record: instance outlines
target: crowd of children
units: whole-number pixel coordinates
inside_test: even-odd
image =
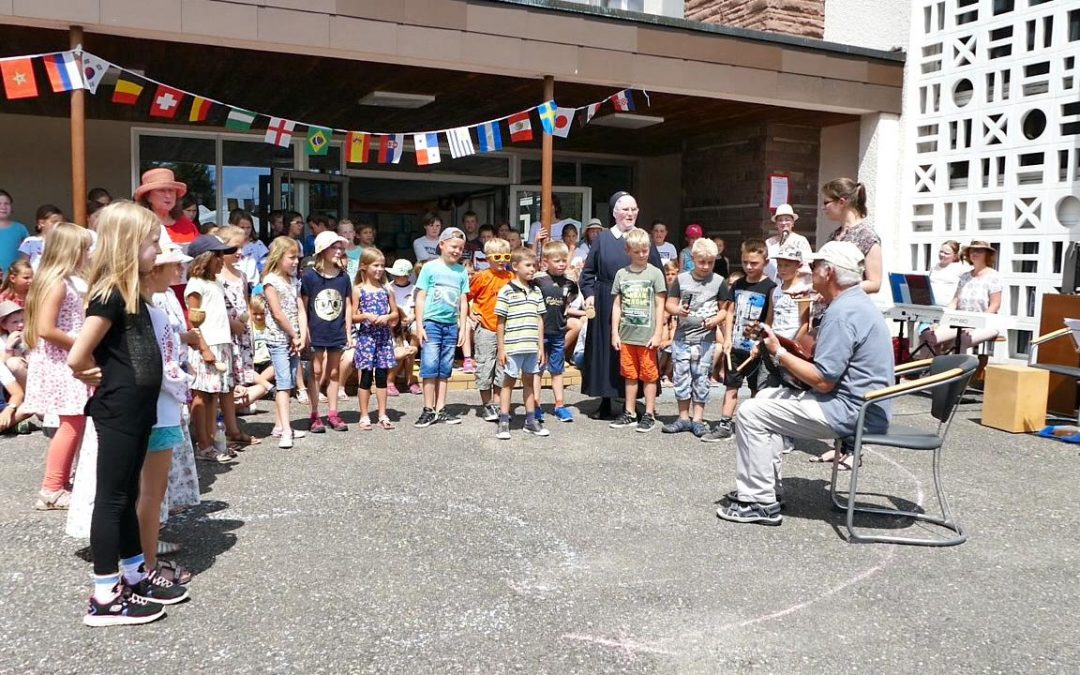
[[[237,416],[272,396],[277,446],[287,450],[307,434],[349,430],[338,412],[355,377],[361,430],[393,430],[389,400],[408,392],[423,399],[414,427],[463,422],[446,407],[448,386],[460,353],[465,374],[475,379],[481,418],[494,424],[496,438],[511,439],[512,392],[520,382],[525,413],[524,433],[547,437],[541,379],[550,375],[553,419],[568,423],[576,418],[564,399],[564,373],[585,340],[589,317],[576,282],[583,250],[571,225],[567,242],[540,238],[527,248],[508,226],[480,225],[470,212],[460,230],[429,214],[413,247],[417,260],[389,260],[376,246],[373,226],[311,216],[312,236],[304,237],[299,213],[275,213],[269,245],[257,239],[252,214],[234,209],[225,227],[211,228],[182,247],[173,243],[155,213],[128,201],[94,205],[90,229],[71,224],[51,205],[37,210],[37,235],[22,238],[0,284],[0,430],[27,430],[32,419],[55,417],[35,509],[69,511],[68,532],[91,537],[95,582],[84,623],[95,626],[149,622],[188,597],[189,570],[166,558],[179,547],[159,539],[160,526],[170,515],[199,503],[196,461],[227,463],[261,440],[245,433]],[[661,428],[664,433],[689,432],[706,442],[730,438],[739,388],[745,381],[755,393],[765,383],[766,369],[755,368],[758,325],[768,323],[782,336],[797,340],[807,327],[809,288],[803,276],[801,250],[789,247],[774,255],[779,284],[764,276],[769,255],[764,241],[748,240],[741,248],[742,276],[733,280],[718,271],[722,248],[693,224],[685,231],[691,244],[681,253],[666,241],[667,227],[658,220],[650,232],[633,228],[624,237],[630,264],[614,277],[611,339],[625,382],[625,408],[609,427],[653,431],[659,385],[674,387],[679,417]],[[711,390],[720,380],[726,386],[720,420],[711,429],[704,420]],[[310,409],[306,427],[294,428],[289,407],[293,394]],[[664,270],[648,263],[653,245],[663,252]],[[644,415],[636,414],[638,395],[644,396]]]

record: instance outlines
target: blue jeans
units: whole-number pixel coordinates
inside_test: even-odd
[[[299,356],[291,352],[289,345],[268,345],[274,372],[276,389],[280,391],[290,391],[296,387],[296,375],[299,364]]]
[[[449,379],[452,373],[453,359],[458,337],[458,327],[456,323],[446,324],[425,320],[423,324],[427,339],[421,347],[421,359],[419,375],[421,379]]]

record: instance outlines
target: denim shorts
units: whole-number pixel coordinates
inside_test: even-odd
[[[535,374],[540,372],[538,354],[534,353],[523,354],[508,355],[504,370],[506,378],[513,379],[518,379],[524,374]]]
[[[185,439],[183,431],[180,426],[170,426],[152,428],[148,443],[147,451],[153,453],[171,450],[175,447],[184,443]]]
[[[296,374],[299,364],[299,357],[286,345],[269,345],[268,347],[274,369],[275,383],[277,391],[290,391],[296,387]]]
[[[546,371],[552,375],[562,375],[565,371],[565,335],[544,336],[544,344],[546,359],[545,363],[541,371]]]
[[[714,353],[715,343],[710,341],[695,345],[678,342],[672,343],[672,352],[675,395],[677,400],[682,401],[691,400],[697,403],[707,403],[710,392],[710,376]]]
[[[427,338],[421,347],[419,375],[421,379],[449,379],[452,373],[453,359],[457,344],[458,332],[458,327],[457,323],[446,324],[424,320],[424,330]]]

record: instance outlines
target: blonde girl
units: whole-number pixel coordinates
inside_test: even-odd
[[[242,405],[247,405],[249,401],[247,386],[255,384],[258,378],[253,365],[253,341],[249,319],[249,289],[247,275],[241,268],[243,257],[242,248],[246,237],[244,230],[234,226],[219,228],[215,234],[230,249],[223,254],[223,265],[216,278],[224,292],[230,329],[235,398]],[[241,431],[234,412],[231,420],[225,416],[226,436],[233,450],[243,450],[252,445],[258,445],[260,441]]]
[[[86,426],[85,409],[89,394],[86,384],[72,378],[67,363],[69,351],[83,325],[85,317],[84,302],[86,283],[81,277],[91,242],[89,232],[74,224],[59,224],[47,236],[48,244],[39,267],[38,279],[29,292],[24,340],[28,348],[26,394],[21,412],[43,415],[51,413],[59,416],[59,425],[49,445],[44,476],[35,506],[39,510],[67,509],[70,501],[68,481]]]
[[[309,430],[314,433],[325,433],[325,427],[319,413],[320,391],[325,385],[328,403],[327,424],[336,431],[346,431],[348,427],[338,414],[339,367],[342,353],[347,348],[351,331],[351,314],[348,310],[353,286],[343,268],[344,246],[347,242],[333,231],[327,230],[319,233],[314,244],[316,262],[314,266],[304,270],[301,280],[301,299],[309,319],[309,332],[312,351],[311,363],[312,375],[307,384],[310,409]]]
[[[388,430],[395,428],[387,415],[387,373],[397,365],[393,340],[392,327],[397,324],[399,315],[394,295],[388,291],[384,275],[385,257],[377,248],[364,248],[361,259],[352,298],[352,319],[356,328],[354,332],[356,345],[354,363],[359,375],[358,397],[361,417],[359,423],[362,429],[369,431],[372,427],[369,415],[369,407],[372,384],[374,380],[379,415],[378,422],[381,428]]]
[[[303,304],[299,303],[293,280],[300,260],[300,244],[295,240],[285,235],[272,240],[263,279],[264,293],[269,316],[266,325],[266,341],[276,381],[277,391],[275,395],[275,426],[274,435],[280,436],[279,447],[285,449],[293,447],[294,438],[301,438],[306,434],[302,431],[292,429],[289,414],[289,401],[291,392],[297,385],[296,375],[299,364],[299,355],[305,348],[309,338],[306,312]]]
[[[175,603],[187,598],[187,590],[162,579],[155,570],[145,571],[136,506],[141,470],[155,416],[162,375],[161,356],[141,281],[153,268],[162,227],[152,211],[120,200],[102,209],[99,218],[99,235],[88,277],[86,320],[69,353],[67,362],[77,379],[96,387],[85,410],[93,420],[99,440],[90,541],[96,579],[84,622],[91,627],[152,622],[164,614],[163,603]]]
[[[25,307],[34,274],[33,269],[28,260],[20,259],[13,262],[4,276],[4,280],[0,288],[0,301],[12,301],[21,307]]]

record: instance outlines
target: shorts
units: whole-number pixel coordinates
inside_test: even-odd
[[[269,349],[275,377],[275,386],[278,391],[290,391],[296,387],[296,375],[299,364],[299,356],[291,352],[287,345],[270,345]]]
[[[324,346],[311,346],[311,353],[332,352],[341,352],[345,350],[346,344],[342,343],[341,345],[331,346],[330,347]]]
[[[504,369],[497,357],[497,334],[481,326],[477,326],[474,335],[474,357],[476,364],[476,373],[475,377],[476,387],[480,390],[488,390],[495,386],[501,386],[504,375]]]
[[[178,426],[169,426],[167,427],[156,427],[152,429],[149,438],[147,450],[150,453],[170,451],[176,446],[181,445],[185,442],[185,436],[182,427]]]
[[[738,349],[731,349],[731,361],[732,367],[725,373],[724,383],[727,388],[739,389],[745,383],[754,395],[761,388],[759,380],[760,361],[748,367],[745,371],[740,374],[736,373],[737,368],[750,357],[750,352]]]
[[[562,375],[565,371],[565,335],[544,336],[544,345],[546,360],[544,365],[541,371],[545,370],[552,375]]]
[[[528,375],[540,373],[539,358],[537,353],[523,353],[521,354],[508,355],[506,364],[504,368],[505,375],[505,379],[515,380],[520,378],[523,374]]]
[[[672,343],[673,372],[676,400],[682,401],[691,400],[696,403],[707,403],[710,393],[710,376],[716,343],[710,341],[694,345],[678,342]]]
[[[659,379],[659,372],[657,350],[637,345],[631,345],[623,343],[619,351],[620,374],[628,381],[638,381],[646,383],[656,383]]]
[[[272,361],[267,361],[263,362],[254,363],[253,366],[254,370],[259,374],[263,373],[266,369],[272,367]]]
[[[454,323],[446,324],[425,320],[423,325],[427,340],[421,346],[421,359],[419,375],[421,379],[449,379],[452,373],[453,359],[457,344],[458,332],[458,325]]]

